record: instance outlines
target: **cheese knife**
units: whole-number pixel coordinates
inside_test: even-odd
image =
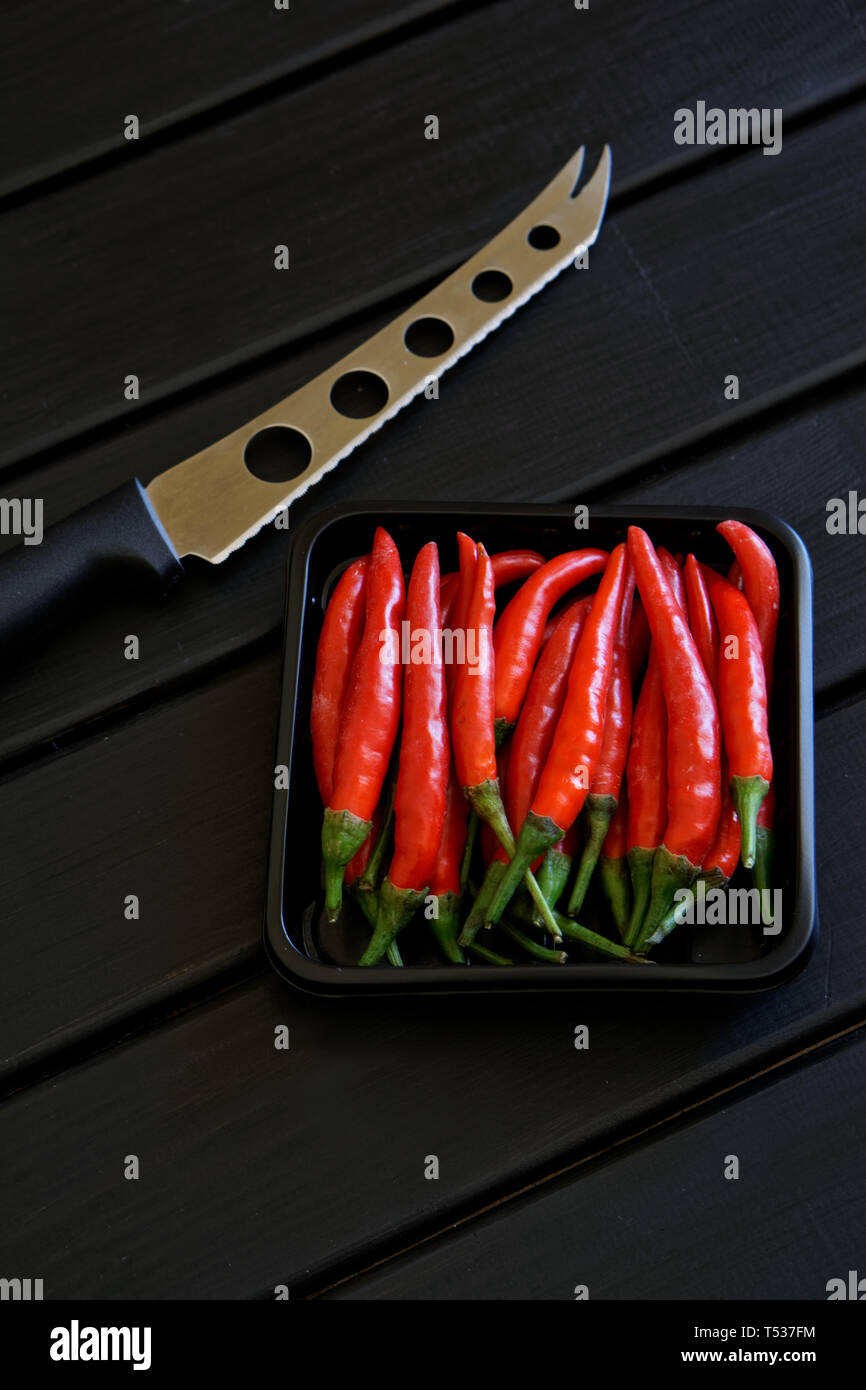
[[[46,529],[40,546],[19,544],[0,559],[0,636],[16,635],[42,622],[85,581],[119,566],[146,576],[165,591],[183,574],[182,559],[191,554],[218,565],[281,513],[415,397],[568,266],[595,241],[604,216],[610,185],[611,155],[606,145],[593,174],[578,191],[585,150],[581,147],[536,198],[493,239],[441,283],[352,352],[280,402],[200,452],[157,475],[146,487],[136,478]],[[281,481],[268,480],[276,462],[283,471]]]

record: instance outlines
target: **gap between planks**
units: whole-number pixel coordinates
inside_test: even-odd
[[[449,1237],[456,1229],[470,1226],[476,1221],[494,1212],[501,1211],[520,1199],[534,1195],[558,1180],[574,1175],[583,1168],[600,1166],[623,1150],[661,1136],[667,1131],[685,1127],[717,1110],[734,1095],[737,1102],[762,1088],[779,1073],[783,1074],[804,1059],[818,1060],[817,1055],[847,1039],[854,1040],[859,1031],[866,1029],[866,1018],[860,1017],[825,1037],[817,1036],[793,1052],[774,1059],[755,1071],[733,1079],[730,1083],[704,1095],[698,1095],[677,1109],[659,1117],[591,1152],[529,1181],[452,1220],[405,1245],[391,1249],[368,1263],[339,1274],[328,1283],[305,1289],[301,1283],[292,1292],[305,1299],[313,1300],[425,1247]],[[272,1297],[272,1291],[256,1295],[259,1300]]]
[[[500,4],[503,0],[441,0],[434,5],[415,5],[413,13],[368,24],[337,42],[326,52],[302,61],[296,68],[287,63],[268,75],[254,74],[210,99],[204,99],[168,117],[156,119],[139,141],[138,157],[155,153],[205,130],[218,126],[336,74],[369,57],[378,56],[431,31],[444,28],[472,12]],[[122,145],[113,145],[63,161],[12,182],[0,194],[0,215],[84,180],[99,177],[129,160],[129,151]]]

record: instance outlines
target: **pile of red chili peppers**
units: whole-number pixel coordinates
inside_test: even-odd
[[[677,890],[696,884],[724,885],[742,862],[760,888],[770,887],[774,798],[768,716],[779,601],[777,566],[766,543],[742,522],[725,521],[716,528],[734,551],[727,578],[690,555],[673,557],[636,526],[612,552],[587,547],[547,559],[530,549],[493,554],[461,532],[457,571],[442,576],[435,542],[419,550],[406,583],[399,550],[384,529],[377,529],[371,553],[346,567],[328,603],[318,648],[311,710],[312,760],[325,812],[322,834],[326,910],[336,920],[347,891],[361,907],[371,933],[359,965],[402,964],[398,936],[414,917],[424,920],[447,961],[513,964],[516,952],[561,964],[574,944],[606,957],[639,962],[677,926]],[[611,930],[592,930],[578,920],[595,879]]]

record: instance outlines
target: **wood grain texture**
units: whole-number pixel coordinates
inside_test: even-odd
[[[705,152],[673,143],[674,110],[711,94],[716,102],[797,109],[863,76],[856,24],[841,7],[816,9],[805,0],[781,0],[768,9],[744,0],[708,8],[683,0],[648,13],[639,0],[576,12],[573,6],[515,1],[470,12],[457,27],[433,30],[381,55],[149,154],[132,143],[128,162],[11,211],[0,221],[0,255],[16,268],[8,286],[2,370],[7,407],[1,462],[5,465],[102,422],[134,419],[138,410],[299,339],[400,289],[440,274],[498,231],[552,176],[581,141],[614,146],[615,187],[631,187]],[[789,234],[810,261],[797,292],[817,291],[826,255],[807,219],[831,166],[815,162],[795,175],[786,151],[780,157],[751,159],[765,206],[737,220],[744,266],[772,230],[765,218],[784,216],[784,181],[799,213]],[[844,193],[852,223],[862,200],[857,143],[844,150],[846,187],[835,174],[823,216],[843,238],[854,236],[837,204]],[[665,284],[653,279],[652,256],[625,223],[623,253],[642,282],[636,308],[663,321]],[[688,217],[685,225],[710,266],[737,210],[726,185],[718,234]],[[126,374],[140,377],[140,403],[124,400]],[[274,270],[274,246],[290,247],[291,270]],[[724,293],[736,304],[737,274],[719,271]],[[425,114],[440,117],[440,139],[424,139]],[[770,321],[778,331],[790,289],[778,285],[779,306]],[[850,297],[843,295],[832,327],[842,330]],[[685,342],[684,383],[692,368]]]
[[[818,1036],[825,1037],[864,1012],[864,907],[847,868],[859,855],[866,731],[861,703],[821,720],[818,727],[818,858],[823,933],[808,968],[787,986],[762,996],[677,998],[553,997],[498,998],[326,1001],[285,988],[272,974],[7,1100],[0,1112],[0,1213],[7,1267],[41,1269],[48,1296],[242,1297],[265,1293],[277,1283],[319,1288],[332,1272],[408,1241],[640,1128]],[[226,884],[265,849],[239,816],[234,840],[224,839],[213,879]],[[42,1001],[56,1028],[64,1012],[63,930],[56,907],[49,913],[56,932],[56,969]],[[155,927],[151,957],[166,971],[185,954],[184,942]],[[136,860],[142,895],[160,896],[164,861],[156,854]],[[201,862],[213,837],[191,820],[176,854]],[[121,1163],[128,1152],[140,1155],[143,1179],[125,1183]],[[30,877],[30,912],[38,918],[48,886]],[[107,944],[83,935],[97,977]],[[274,1050],[274,1028],[283,1023],[292,1029],[289,1052]],[[590,1051],[574,1050],[576,1024],[590,1026]],[[440,1158],[440,1181],[424,1181],[425,1155]],[[259,923],[251,917],[240,929],[249,942]],[[189,883],[176,885],[180,904],[188,903]],[[111,966],[114,988],[125,966],[116,959]],[[130,961],[129,988],[137,987],[136,966]]]
[[[122,125],[128,112],[139,115],[141,149],[180,124],[222,117],[246,101],[261,101],[286,82],[307,79],[326,63],[350,62],[370,43],[381,45],[423,20],[437,21],[455,10],[454,0],[331,0],[327,7],[313,0],[294,0],[279,10],[272,0],[252,7],[241,0],[218,0],[205,6],[161,0],[138,7],[111,0],[96,7],[72,6],[53,0],[37,7],[23,2],[6,7],[3,39],[8,68],[0,97],[0,126],[16,133],[0,178],[0,197],[109,155],[129,152]]]
[[[581,477],[617,472],[630,457],[653,455],[662,467],[667,444],[689,430],[714,433],[737,421],[737,410],[801,379],[810,364],[831,360],[863,340],[864,286],[856,260],[860,221],[846,159],[865,139],[857,113],[844,113],[791,141],[779,159],[740,158],[612,216],[589,270],[559,281],[442,381],[440,399],[412,405],[299,504],[292,516],[298,520],[330,500],[376,497],[505,500],[581,494]],[[89,619],[33,653],[8,678],[0,695],[0,757],[14,757],[130,699],[144,698],[276,631],[281,613],[286,533],[267,530],[220,568],[190,562],[188,582],[161,605],[117,594],[106,597]],[[858,537],[827,537],[825,503],[857,483],[865,399],[850,388],[830,412],[812,395],[790,419],[704,453],[700,469],[680,468],[667,483],[633,484],[625,495],[699,503],[750,502],[778,512],[807,535],[816,569],[817,684],[822,689],[862,670],[864,645]],[[16,475],[15,493],[44,497],[49,522],[136,473],[144,478],[228,429],[326,366],[382,320],[351,324],[245,379],[207,391],[84,448]],[[117,659],[119,641],[127,631],[140,634],[143,656],[136,664]],[[741,402],[723,400],[724,379],[730,369],[740,377]],[[817,167],[825,170],[821,190],[803,194]],[[844,640],[829,635],[830,615]]]
[[[272,656],[131,719],[105,737],[90,737],[80,746],[5,784],[0,802],[0,835],[6,847],[1,890],[8,932],[0,999],[0,1077],[137,1012],[151,1009],[246,959],[256,961],[272,794],[279,666]],[[139,899],[137,919],[125,917],[126,899],[132,893]]]
[[[590,1300],[825,1300],[828,1280],[858,1268],[865,1215],[861,1155],[866,1137],[866,1108],[851,1103],[866,1082],[866,1040],[861,1036],[828,1051],[686,1126],[639,1144],[496,1211],[334,1290],[328,1297],[345,1300],[574,1300],[576,1285],[587,1285]],[[738,1158],[739,1177],[724,1177],[729,1155]]]

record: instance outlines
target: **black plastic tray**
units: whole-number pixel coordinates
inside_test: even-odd
[[[269,957],[279,973],[304,990],[329,994],[571,988],[709,991],[752,991],[773,987],[793,975],[806,960],[816,929],[814,838],[811,565],[803,542],[789,526],[764,512],[713,508],[591,507],[588,529],[575,530],[573,509],[561,506],[395,503],[369,503],[331,507],[304,522],[292,538],[288,563],[283,682],[276,762],[289,768],[288,789],[275,789],[264,938]],[[408,570],[420,546],[432,539],[439,544],[442,570],[456,569],[456,531],[465,529],[492,552],[525,546],[549,555],[590,544],[610,549],[625,537],[628,524],[644,525],[655,542],[675,552],[694,550],[702,559],[726,569],[732,557],[727,544],[715,531],[716,522],[732,515],[758,530],[774,553],[779,570],[781,591],[772,728],[777,804],[776,878],[783,895],[783,931],[766,937],[757,926],[680,926],[655,953],[653,965],[606,962],[570,942],[566,965],[526,962],[503,968],[475,961],[463,967],[444,963],[423,919],[411,924],[399,938],[405,967],[355,967],[370,930],[352,901],[333,927],[324,920],[320,865],[321,808],[313,771],[308,723],[316,647],[327,598],[347,562],[369,551],[377,524],[391,532]],[[588,899],[580,920],[595,926],[597,907]],[[748,877],[740,871],[731,886],[748,886]]]

